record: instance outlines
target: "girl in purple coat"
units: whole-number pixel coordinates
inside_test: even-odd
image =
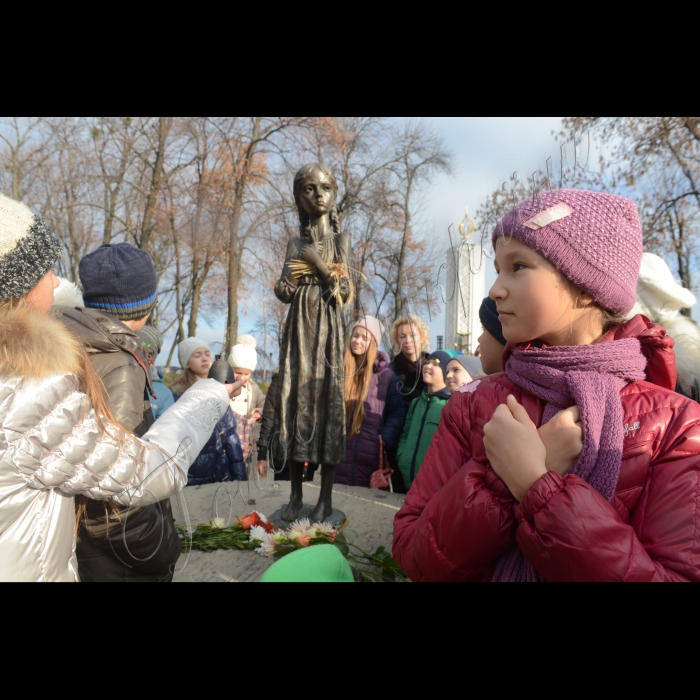
[[[399,389],[397,376],[390,370],[387,356],[377,348],[381,345],[383,329],[378,319],[367,316],[353,326],[345,357],[345,397],[348,420],[346,457],[345,462],[338,467],[335,482],[339,484],[368,488],[372,474],[380,468],[380,435],[386,447],[391,448],[397,443],[401,435],[406,415],[406,406]]]

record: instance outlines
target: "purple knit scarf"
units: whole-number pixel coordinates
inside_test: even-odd
[[[581,477],[610,502],[613,498],[619,479],[623,450],[623,413],[620,393],[623,387],[632,382],[644,380],[647,361],[642,352],[639,340],[633,338],[588,346],[516,349],[507,363],[506,371],[509,378],[516,386],[546,402],[542,425],[547,423],[560,411],[577,405],[580,409],[584,438],[583,452],[568,473]],[[499,560],[493,582],[542,582],[542,578],[517,546]]]

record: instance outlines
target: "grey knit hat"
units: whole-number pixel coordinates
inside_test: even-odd
[[[480,376],[485,374],[483,370],[482,364],[479,358],[471,356],[460,355],[453,358],[450,362],[455,361],[459,362],[472,378]]]
[[[37,216],[25,205],[0,194],[0,301],[17,300],[29,293],[52,268],[61,256],[62,244],[56,235],[50,231],[43,220]]]
[[[164,340],[162,335],[152,326],[145,326],[138,334],[138,335],[142,342],[147,355],[151,352],[156,359],[162,350]]]

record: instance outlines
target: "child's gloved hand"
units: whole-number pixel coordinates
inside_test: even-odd
[[[583,433],[580,412],[577,406],[557,413],[548,424],[541,427],[538,432],[547,452],[546,463],[547,470],[565,476],[582,453],[583,449]]]
[[[528,490],[548,471],[546,465],[547,451],[534,424],[525,409],[513,396],[508,396],[507,405],[499,406],[492,419],[484,428],[484,442],[488,459],[496,474],[502,479],[518,502],[523,500]]]

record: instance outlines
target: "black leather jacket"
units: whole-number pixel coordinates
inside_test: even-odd
[[[141,340],[132,330],[110,315],[94,309],[81,308],[73,309],[59,307],[60,318],[71,331],[81,339],[90,358],[105,386],[111,409],[117,421],[126,428],[140,437],[147,431],[150,409],[149,391],[152,394],[152,382]]]

